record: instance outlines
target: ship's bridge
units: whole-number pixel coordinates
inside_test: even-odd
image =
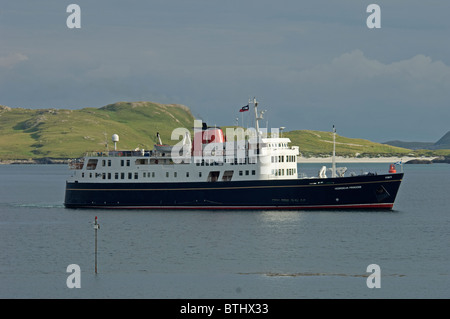
[[[289,138],[262,138],[260,148],[259,161],[261,164],[261,174],[268,176],[269,179],[280,178],[297,178],[297,157],[299,154],[299,150],[298,146],[288,146],[291,141]]]

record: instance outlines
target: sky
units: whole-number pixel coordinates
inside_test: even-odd
[[[286,127],[286,131],[304,129],[328,131],[335,125],[339,135],[381,142],[392,140],[435,142],[450,129],[450,1],[386,0],[363,1],[359,0],[164,0],[65,0],[15,1],[0,0],[0,104],[11,107],[80,109],[86,107],[99,107],[121,101],[146,101],[183,104],[190,108],[194,116],[212,125],[235,125],[237,121],[252,126],[252,112],[239,113],[239,109],[255,96],[261,110],[266,110],[263,126]],[[378,4],[381,11],[380,20],[381,28],[368,28],[366,21],[371,14],[365,11],[370,4]],[[80,28],[69,28],[66,21],[73,12],[65,12],[70,3],[80,6]]]

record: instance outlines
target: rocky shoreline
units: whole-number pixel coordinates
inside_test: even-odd
[[[450,157],[437,157],[437,158],[429,160],[430,159],[415,159],[405,162],[405,164],[427,164],[442,163],[446,163],[450,164]]]
[[[5,160],[1,160],[0,158],[0,165],[2,164],[6,165],[19,164],[31,164],[29,165],[36,164],[68,164],[70,159],[64,159],[44,158],[40,158],[36,159],[21,159]]]

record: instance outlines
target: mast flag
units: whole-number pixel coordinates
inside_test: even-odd
[[[249,105],[245,105],[247,106],[244,106],[238,111],[241,112],[249,111]]]

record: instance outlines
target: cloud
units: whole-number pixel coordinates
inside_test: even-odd
[[[21,53],[15,53],[13,54],[8,54],[10,55],[4,57],[0,56],[0,68],[11,68],[13,67],[20,62],[28,60],[28,57],[25,55]]]
[[[295,82],[305,89],[305,96],[317,94],[317,99],[323,103],[345,103],[352,102],[360,104],[369,97],[387,105],[395,103],[400,107],[405,108],[412,105],[429,102],[436,102],[435,106],[442,107],[449,96],[450,88],[450,67],[441,61],[437,61],[428,56],[419,54],[407,59],[388,63],[384,63],[377,60],[368,58],[361,50],[355,50],[340,55],[326,64],[322,64],[303,70],[293,71],[287,78],[289,82]]]
[[[433,61],[431,57],[420,54],[408,59],[403,60],[386,64],[376,60],[367,58],[361,50],[355,50],[349,53],[345,53],[334,59],[328,64],[323,64],[312,68],[300,74],[302,77],[314,82],[321,83],[339,80],[345,83],[351,83],[358,82],[362,80],[369,81],[380,79],[386,80],[388,78],[411,83],[412,82],[443,83],[446,85],[450,85],[450,67],[445,64],[441,61]]]

